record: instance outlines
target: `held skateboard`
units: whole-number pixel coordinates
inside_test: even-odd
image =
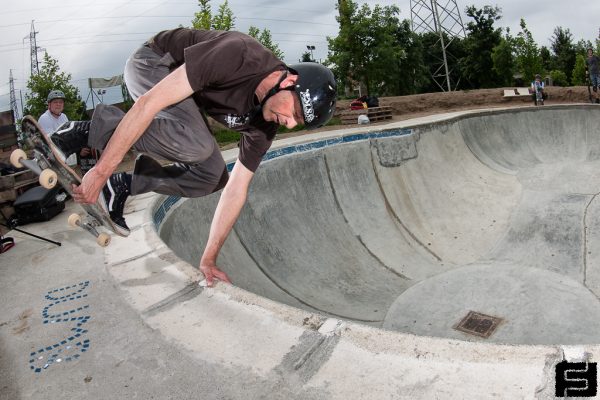
[[[26,141],[33,149],[33,158],[29,159],[22,149],[14,150],[10,158],[12,164],[17,168],[26,167],[38,175],[40,185],[48,189],[53,187],[58,183],[72,196],[72,185],[80,185],[81,177],[67,165],[62,156],[48,136],[39,126],[36,120],[30,116],[25,116],[22,121],[22,131]],[[97,231],[101,226],[121,236],[125,236],[117,228],[111,219],[103,204],[103,197],[102,192],[97,202],[93,204],[79,204],[85,211],[84,215],[71,214],[68,219],[68,224],[74,227],[78,226],[96,237],[98,244],[103,247],[109,245],[111,236],[106,233]]]

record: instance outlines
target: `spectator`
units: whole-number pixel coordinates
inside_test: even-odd
[[[586,67],[586,76],[588,79],[588,85],[590,85],[595,95],[595,103],[600,103],[600,100],[598,96],[598,89],[600,82],[600,67],[599,69],[600,58],[594,54],[593,48],[588,48],[587,52]]]
[[[59,90],[53,90],[48,93],[47,100],[48,108],[45,113],[39,117],[38,122],[43,131],[51,137],[57,129],[69,121],[67,116],[63,113],[65,101],[65,96],[63,92]],[[68,165],[72,166],[77,165],[77,158],[74,153],[72,156],[68,157],[66,161]]]

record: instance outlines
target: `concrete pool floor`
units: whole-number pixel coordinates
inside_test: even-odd
[[[49,222],[24,226],[24,230],[62,242],[61,248],[14,231],[8,234],[16,239],[16,247],[0,256],[0,369],[0,398],[99,398],[123,399],[136,398],[175,399],[212,398],[382,399],[387,398],[554,398],[554,366],[563,359],[595,361],[600,350],[599,344],[569,345],[506,345],[477,340],[427,337],[378,329],[287,306],[222,283],[211,289],[195,285],[196,269],[179,259],[156,235],[151,219],[152,208],[159,196],[136,197],[127,207],[131,236],[126,239],[116,237],[108,248],[100,249],[91,236],[65,226],[68,210]],[[573,309],[557,303],[546,305],[573,318],[572,329],[582,333],[593,331],[598,318],[583,314],[574,319]],[[351,129],[277,141],[276,147],[358,131]],[[466,114],[454,113],[394,123],[393,128],[429,123]],[[438,293],[448,287],[432,279],[422,293]],[[510,265],[496,276],[499,281],[517,273]],[[533,271],[526,282],[546,282]],[[452,279],[464,283],[470,273]],[[538,288],[540,293],[553,290],[552,285]],[[485,272],[487,265],[471,266]],[[229,151],[224,158],[232,159],[236,154]],[[486,299],[474,292],[470,296]],[[69,210],[78,208],[70,202]]]

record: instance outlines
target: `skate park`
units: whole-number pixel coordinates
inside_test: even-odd
[[[115,238],[108,248],[99,248],[91,237],[66,226],[63,214],[48,223],[26,226],[29,231],[63,242],[60,248],[15,232],[16,247],[2,256],[3,311],[0,315],[1,365],[8,373],[2,381],[3,398],[36,398],[61,395],[70,398],[130,398],[134,395],[161,398],[448,398],[483,397],[554,398],[554,365],[562,360],[590,360],[598,350],[599,281],[597,183],[600,146],[596,130],[600,117],[597,107],[588,104],[464,111],[380,125],[329,131],[276,141],[255,178],[246,208],[224,247],[219,262],[235,284],[204,288],[196,266],[218,197],[189,200],[157,195],[138,196],[128,204],[127,217],[133,232],[128,239]],[[484,318],[483,324],[461,324],[471,311]],[[228,163],[236,159],[236,149],[223,152]]]

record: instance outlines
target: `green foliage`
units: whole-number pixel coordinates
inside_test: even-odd
[[[303,53],[301,57],[300,62],[311,62],[313,61],[311,55],[312,54],[308,51],[307,51]]]
[[[47,99],[48,93],[52,90],[60,90],[66,95],[64,112],[70,120],[78,120],[82,118],[82,101],[77,88],[69,83],[71,79],[71,75],[61,71],[57,60],[53,58],[46,52],[43,58],[43,63],[39,73],[31,76],[26,84],[29,91],[25,96],[26,101],[24,114],[29,114],[37,118],[47,110]],[[84,113],[86,108],[83,108]]]
[[[219,7],[218,13],[212,18],[212,29],[217,30],[229,31],[235,28],[235,18],[232,11],[229,7],[228,0],[225,0]]]
[[[264,46],[273,52],[274,55],[281,60],[284,58],[284,53],[280,50],[278,45],[273,42],[270,30],[265,28],[261,32],[258,27],[250,26],[248,34],[256,39]]]
[[[466,55],[464,41],[457,38],[451,41],[449,37],[444,33],[444,42],[447,48],[447,57],[452,88],[462,89],[466,87],[471,88],[470,84],[461,79],[461,61]],[[423,63],[429,71],[428,76],[436,76],[443,72],[443,67],[441,64],[443,57],[439,41],[439,34],[432,32],[421,35],[423,46]],[[435,80],[430,79],[429,84],[423,87],[425,92],[433,92],[441,90],[447,90],[447,84],[441,82],[442,77]]]
[[[576,57],[576,48],[573,42],[573,39],[569,29],[564,29],[561,27],[555,27],[553,35],[551,39],[551,46],[554,56],[553,69],[563,71],[566,77],[570,75],[575,67]]]
[[[192,21],[192,27],[195,29],[211,30],[209,29],[229,31],[235,28],[235,18],[228,4],[228,0],[226,0],[219,6],[218,13],[213,16],[211,11],[210,0],[198,0],[200,11],[195,13],[194,19]]]
[[[569,81],[566,74],[563,71],[559,70],[554,70],[550,71],[550,76],[552,80],[553,85],[556,86],[567,86],[569,85]]]
[[[198,0],[199,5],[200,7],[200,11],[195,13],[195,17],[192,21],[192,28],[197,29],[210,30],[212,25],[212,16],[210,4],[210,0]]]
[[[495,87],[500,83],[501,79],[493,68],[493,63],[492,54],[495,47],[499,45],[502,39],[500,28],[494,28],[494,23],[501,18],[501,10],[497,7],[486,6],[482,9],[478,9],[473,5],[466,8],[466,14],[474,20],[467,23],[467,30],[469,33],[464,42],[466,52],[466,56],[461,60],[461,67],[462,73],[466,80],[475,88],[484,88]]]
[[[587,85],[586,78],[586,57],[582,54],[577,54],[576,59],[575,65],[571,77],[571,81],[572,85],[577,86],[582,86]]]
[[[507,34],[506,38],[502,38],[500,42],[492,51],[493,69],[499,80],[498,82],[503,86],[509,86],[513,85],[515,68],[515,61],[513,45],[513,39]]]
[[[521,30],[515,39],[515,49],[517,70],[523,75],[523,80],[526,81],[533,80],[536,73],[542,73],[543,71],[542,59],[537,45],[530,31],[528,30],[524,19],[521,19],[520,24]]]
[[[213,126],[211,129],[219,146],[223,146],[231,143],[235,143],[239,141],[240,137],[240,133],[236,131],[226,128],[222,126]]]
[[[554,68],[555,62],[554,64],[554,59],[550,51],[546,46],[542,46],[540,49],[540,56],[542,60],[542,66],[544,71],[550,71],[557,68]]]
[[[414,58],[408,58],[416,55],[415,49],[420,46],[420,42],[411,43],[415,37],[410,31],[408,22],[402,23],[398,20],[399,10],[397,6],[390,6],[382,7],[376,4],[372,10],[367,3],[360,7],[351,0],[340,0],[338,4],[339,15],[337,19],[340,24],[339,35],[333,38],[328,37],[329,52],[326,64],[330,65],[337,78],[341,88],[351,88],[360,83],[365,85],[370,95],[388,95],[399,94],[401,88],[410,87],[412,91],[415,83],[419,84],[423,74],[422,64],[418,64]],[[414,44],[409,54],[407,44]]]

